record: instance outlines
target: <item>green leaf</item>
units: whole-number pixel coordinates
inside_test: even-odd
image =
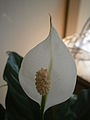
[[[81,92],[80,93],[78,96],[74,95],[69,99],[65,102],[58,105],[52,107],[48,109],[45,113],[45,120],[90,120],[90,89],[86,89],[88,90],[84,90]]]
[[[0,120],[4,120],[5,112],[5,111],[4,107],[0,104]]]
[[[69,101],[70,100],[67,101],[52,107],[48,109],[45,113],[45,120],[66,120],[66,116],[68,115],[66,115],[68,111]],[[67,118],[67,120],[68,120],[68,119]]]
[[[90,120],[90,89],[85,89],[83,90],[82,90],[78,96],[76,101],[75,104],[71,106],[72,108],[71,107],[72,110],[77,116],[79,120]]]
[[[23,59],[23,57],[22,57],[18,54],[14,52],[9,52],[8,51],[9,55],[5,68],[3,76],[4,80],[6,81],[8,85],[8,89],[6,97],[6,115],[8,119],[9,120],[36,120],[36,119],[40,120],[40,108],[39,104],[34,101],[26,95],[21,86],[19,82],[18,76],[20,67],[21,65],[21,63]]]

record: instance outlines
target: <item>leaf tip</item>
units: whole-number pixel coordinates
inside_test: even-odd
[[[52,28],[52,17],[50,13],[49,12],[50,22],[50,28]]]
[[[50,19],[50,27],[52,27],[52,17],[49,13]]]

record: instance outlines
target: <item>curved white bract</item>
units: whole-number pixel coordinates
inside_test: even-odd
[[[75,85],[76,81],[76,67],[73,59],[68,49],[64,44],[60,38],[59,38],[58,34],[54,28],[52,27],[51,26],[51,31],[49,34],[49,35],[46,40],[45,40],[39,44],[34,48],[27,53],[24,58],[22,62],[19,74],[19,79],[22,87],[28,96],[40,104],[41,102],[41,97],[39,93],[37,92],[35,84],[35,76],[36,72],[42,68],[46,68],[47,69],[49,68],[50,60],[50,41],[51,39],[52,53],[52,59],[53,61],[52,68],[50,89],[48,94],[46,103],[45,110],[50,107],[54,105],[58,104],[65,101],[66,100],[71,96],[74,90]]]

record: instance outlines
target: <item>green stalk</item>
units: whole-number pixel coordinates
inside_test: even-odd
[[[42,95],[41,106],[41,120],[44,120],[44,110],[46,101],[47,95],[43,96]]]

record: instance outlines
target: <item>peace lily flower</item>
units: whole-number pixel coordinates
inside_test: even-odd
[[[74,90],[75,85],[76,81],[76,67],[73,59],[68,49],[64,44],[60,38],[59,38],[58,34],[55,29],[52,25],[51,16],[50,19],[50,31],[48,37],[42,42],[35,47],[26,54],[22,62],[19,74],[20,83],[27,95],[35,101],[42,105],[42,101],[45,105],[45,107],[44,111],[50,107],[65,101],[66,100],[71,96]]]

